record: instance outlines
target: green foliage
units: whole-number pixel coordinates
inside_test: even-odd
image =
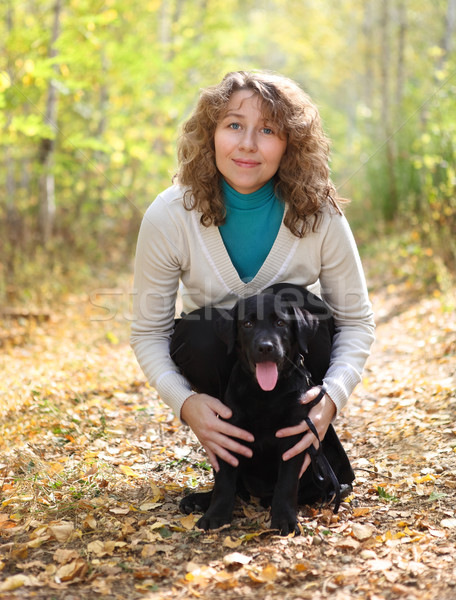
[[[100,265],[129,267],[142,214],[157,193],[170,184],[175,167],[175,145],[180,125],[192,108],[200,88],[218,81],[227,70],[246,68],[274,69],[298,80],[316,101],[333,144],[333,176],[342,196],[353,198],[350,219],[370,235],[382,235],[386,226],[405,225],[418,235],[417,244],[433,252],[448,275],[456,265],[456,211],[455,188],[456,107],[454,100],[456,85],[454,49],[442,43],[448,33],[446,0],[424,5],[420,0],[391,0],[388,18],[381,12],[384,3],[330,0],[323,5],[313,0],[269,0],[265,3],[234,0],[149,0],[131,5],[123,0],[68,0],[62,3],[58,34],[51,50],[55,0],[30,0],[16,4],[10,0],[0,5],[0,187],[0,252],[5,259],[0,267],[0,297],[14,290],[32,288],[44,298],[70,277],[82,280]],[[52,238],[44,243],[40,235],[43,179],[47,175],[54,178],[56,209]],[[56,96],[56,123],[49,122],[46,116],[52,91]],[[51,162],[44,161],[52,141]]]
[[[377,488],[377,492],[380,499],[390,502],[396,502],[400,499],[399,498],[395,496],[388,493],[383,487],[379,486]]]

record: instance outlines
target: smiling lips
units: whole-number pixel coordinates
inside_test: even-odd
[[[253,160],[245,159],[233,159],[233,162],[238,166],[242,168],[250,168],[255,167],[260,165],[262,163]]]

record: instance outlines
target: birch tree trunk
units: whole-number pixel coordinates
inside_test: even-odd
[[[52,236],[54,226],[56,205],[55,200],[55,183],[54,168],[55,140],[57,132],[57,126],[56,122],[57,112],[57,87],[52,79],[49,83],[45,114],[46,124],[51,128],[53,135],[49,137],[41,140],[39,151],[39,160],[41,167],[41,173],[39,183],[39,228],[42,244],[46,246]],[[54,18],[50,46],[50,58],[57,57],[56,43],[60,34],[60,23],[62,4],[62,0],[56,0],[54,7]],[[55,64],[53,69],[57,72],[58,67]]]
[[[448,0],[446,18],[446,23],[444,37],[442,42],[442,46],[447,56],[453,50],[454,40],[454,33],[456,25],[456,0]]]

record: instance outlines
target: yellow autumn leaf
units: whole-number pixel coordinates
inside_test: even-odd
[[[223,542],[223,545],[231,549],[239,547],[243,542],[242,539],[233,540],[230,536],[226,536]]]
[[[246,534],[242,535],[240,539],[244,542],[245,541],[249,541],[254,538],[259,536],[263,534],[265,532],[258,532],[256,533]]]
[[[19,574],[8,577],[3,583],[0,584],[0,592],[8,591],[12,591],[17,589],[27,584],[29,577],[23,574]]]
[[[415,477],[415,483],[419,484],[427,482],[432,482],[436,480],[436,478],[435,476],[431,474],[427,474],[427,475],[420,477]]]
[[[353,509],[353,513],[354,517],[359,517],[364,516],[372,512],[372,508],[368,507],[354,507]]]
[[[47,541],[52,537],[49,533],[48,535],[44,535],[39,537],[34,538],[28,542],[27,543],[27,548],[28,548],[32,549],[37,548]]]
[[[164,495],[162,491],[158,486],[153,483],[150,484],[152,490],[153,496],[151,502],[156,503],[163,499]]]
[[[119,469],[121,470],[123,474],[128,475],[126,476],[131,477],[138,478],[142,476],[138,473],[139,472],[133,470],[132,468],[127,465],[120,465]]]
[[[278,572],[276,567],[272,563],[268,563],[262,570],[260,573],[249,572],[249,576],[250,576],[252,580],[258,583],[262,583],[273,582],[277,578]]]
[[[194,528],[195,524],[198,519],[198,517],[192,514],[189,515],[180,519],[180,522],[185,529],[186,530],[190,530]]]

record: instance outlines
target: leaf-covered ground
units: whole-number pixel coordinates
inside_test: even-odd
[[[439,297],[413,295],[406,284],[377,287],[372,294],[378,324],[377,339],[363,381],[336,425],[358,476],[353,495],[344,502],[337,516],[321,505],[303,508],[300,515],[301,536],[282,538],[269,530],[269,512],[254,504],[239,504],[231,527],[207,535],[194,528],[196,517],[179,514],[178,503],[187,488],[210,486],[211,471],[193,436],[174,417],[145,382],[128,345],[128,283],[122,288],[66,298],[47,314],[16,311],[2,317],[0,368],[0,599],[75,600],[98,598],[123,600],[213,598],[313,599],[452,599],[456,597],[455,543],[456,539],[456,316]]]

